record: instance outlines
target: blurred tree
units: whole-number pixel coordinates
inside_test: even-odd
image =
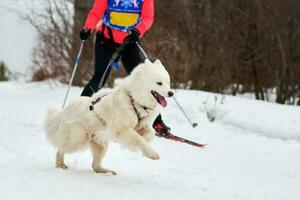
[[[33,80],[43,80],[49,78],[55,78],[63,82],[68,82],[69,70],[74,63],[72,56],[73,18],[73,0],[63,1],[65,0],[48,0],[43,2],[42,6],[43,10],[32,10],[27,18],[36,29],[38,33],[38,40],[37,45],[34,49],[32,62]]]
[[[3,61],[1,61],[0,64],[0,81],[7,81],[8,79],[8,73],[7,68]]]
[[[279,103],[300,104],[300,0],[255,0],[251,1],[245,0],[174,0],[172,1],[155,1],[155,16],[156,20],[153,26],[146,35],[143,44],[150,57],[157,57],[163,61],[171,75],[173,86],[183,88],[198,89],[216,92],[233,94],[249,92],[255,94],[256,99],[269,100],[269,91],[276,88],[276,101]],[[90,8],[93,4],[93,0],[82,1],[78,0],[49,0],[45,12],[38,15],[33,14],[32,19],[40,34],[40,42],[34,53],[34,64],[41,79],[55,77],[64,82],[68,81],[80,43],[78,34],[83,25]],[[93,41],[89,40],[82,55],[80,67],[75,79],[75,85],[84,85],[93,70]]]
[[[80,29],[83,27],[86,16],[93,3],[93,0],[82,1],[80,0],[47,0],[43,5],[44,10],[38,11],[33,10],[27,18],[39,33],[39,42],[33,53],[33,80],[40,81],[49,78],[56,78],[63,82],[68,82],[72,71],[79,48],[80,43],[79,34]],[[94,61],[93,58],[93,40],[88,40],[85,45],[85,48],[81,57],[80,63],[80,67],[77,72],[73,84],[76,85],[83,85],[84,83],[89,77],[93,70],[92,66]]]

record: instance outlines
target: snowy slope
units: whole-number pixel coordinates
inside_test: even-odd
[[[233,97],[226,97],[225,104],[218,106],[218,116],[215,123],[210,123],[207,119],[204,112],[203,103],[207,99],[208,93],[192,91],[178,91],[176,96],[193,120],[199,123],[199,127],[193,131],[172,100],[169,105],[163,112],[164,118],[172,128],[174,133],[199,142],[208,143],[208,148],[202,149],[158,138],[153,143],[153,147],[160,153],[161,159],[157,161],[149,160],[139,154],[122,149],[116,144],[111,144],[103,165],[117,171],[118,176],[101,175],[93,173],[90,167],[91,163],[91,156],[88,151],[80,152],[66,157],[66,163],[70,166],[67,171],[54,168],[54,158],[55,150],[46,142],[42,127],[42,123],[48,106],[61,106],[67,87],[59,84],[9,82],[0,84],[0,200],[67,199],[77,200],[82,199],[108,199],[112,200],[119,199],[126,200],[139,199],[148,200],[184,199],[229,200],[233,199],[244,200],[257,200],[261,199],[276,200],[300,200],[300,161],[299,120],[300,112],[299,108],[278,105]],[[81,88],[72,88],[70,99],[80,96]]]
[[[36,43],[37,35],[36,31],[30,23],[22,18],[24,16],[28,13],[33,1],[17,0],[0,0],[0,11],[1,15],[0,22],[1,31],[0,32],[0,39],[1,43],[0,48],[0,61],[4,61],[9,69],[14,72],[16,71],[23,73],[27,72],[29,67],[31,63],[31,54],[32,50]]]

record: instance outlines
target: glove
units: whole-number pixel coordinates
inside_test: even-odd
[[[130,30],[128,35],[124,40],[124,44],[125,42],[132,43],[139,42],[140,40],[140,32],[136,29],[132,29],[134,30]]]
[[[91,30],[89,29],[83,29],[81,30],[79,35],[81,40],[86,41],[89,37],[91,34]]]

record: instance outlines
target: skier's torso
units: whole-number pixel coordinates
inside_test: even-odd
[[[133,29],[140,23],[141,19],[141,13],[143,4],[143,0],[108,0],[108,7],[102,19],[102,22],[107,26],[114,29],[121,31],[128,32],[128,31]]]
[[[124,38],[128,35],[127,31],[136,28],[141,33],[141,37],[150,28],[154,20],[154,0],[95,0],[94,5],[90,12],[86,21],[85,28],[88,29],[94,30],[100,19],[104,25],[111,28],[114,41],[119,44],[123,42]],[[110,38],[109,30],[105,29],[104,34],[105,38]],[[97,27],[97,31],[102,32],[102,26]]]

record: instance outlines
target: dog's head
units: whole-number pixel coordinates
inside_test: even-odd
[[[165,97],[172,97],[174,94],[170,87],[170,78],[169,74],[159,60],[157,60],[153,63],[146,59],[145,62],[141,64],[135,68],[130,76],[131,87],[130,90],[134,98],[139,102],[146,105],[152,105],[158,103],[163,107],[167,107],[167,102]]]

